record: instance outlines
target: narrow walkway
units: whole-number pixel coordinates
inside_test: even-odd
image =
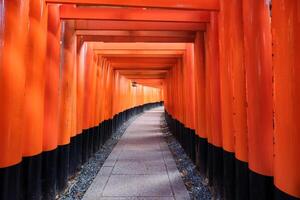
[[[172,155],[163,137],[160,126],[160,118],[163,113],[163,108],[161,107],[146,112],[130,125],[119,142],[113,150],[101,169],[83,198],[85,200],[128,200],[126,199],[138,200],[142,199],[147,200],[173,200],[171,199],[181,200],[190,199],[187,191],[179,173]]]

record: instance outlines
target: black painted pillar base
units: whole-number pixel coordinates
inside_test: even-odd
[[[89,128],[87,131],[88,139],[88,149],[87,147],[88,153],[87,153],[88,155],[88,159],[92,156],[93,152],[93,131],[94,133],[93,128]]]
[[[54,150],[45,152],[43,152],[42,157],[42,199],[45,200],[51,200],[55,199],[56,193],[56,184],[57,164],[57,149]]]
[[[71,137],[70,140],[69,159],[69,175],[73,176],[76,172],[77,162],[77,137],[75,136],[73,137]]]
[[[235,194],[236,200],[241,200],[239,199],[248,200],[249,198],[249,174],[248,163],[246,162],[241,161],[236,158],[235,159]]]
[[[224,199],[227,200],[235,200],[235,156],[233,152],[230,152],[223,150],[223,173],[224,174],[223,179],[223,184],[224,188],[223,189]]]
[[[274,198],[276,200],[300,200],[300,196],[299,198],[295,197],[292,196],[286,193],[275,187]]]
[[[21,199],[21,165],[19,162],[19,164],[8,167],[2,168],[0,168],[0,199],[3,200],[17,200]]]
[[[89,138],[88,131],[86,128],[84,131],[83,129],[82,136],[82,164],[86,163],[89,157],[88,154],[89,142]]]
[[[83,136],[82,138],[82,133],[81,133],[77,135],[76,146],[77,156],[76,154],[77,161],[76,170],[79,170],[82,163],[82,148],[83,142],[82,140]]]
[[[57,177],[56,175],[57,181],[57,188],[58,192],[59,192],[63,191],[66,185],[68,180],[69,170],[69,145],[58,146],[57,161]]]
[[[191,129],[189,129],[190,138],[189,139],[189,144],[190,150],[189,148],[190,152],[190,157],[194,164],[196,164],[196,137],[195,130]]]
[[[22,177],[22,183],[21,185],[23,189],[22,190],[22,194],[21,199],[24,200],[40,200],[41,198],[41,193],[42,187],[41,189],[42,169],[42,156],[43,155],[39,154],[34,156],[28,157],[24,157],[22,163],[22,173],[21,171]]]
[[[104,127],[102,122],[100,125],[99,123],[99,127],[100,141],[100,147],[102,147],[104,143]]]
[[[213,150],[212,154],[213,164],[213,184],[214,194],[216,198],[223,198],[223,149],[219,147],[213,146],[212,145]]]
[[[274,194],[273,177],[265,176],[254,172],[250,170],[249,173],[249,186],[250,200],[265,200],[274,199]]]
[[[98,126],[96,126],[91,129],[92,131],[92,154],[96,153],[98,150],[99,145],[98,140]]]
[[[207,176],[206,175],[207,169],[207,153],[208,143],[206,138],[202,138],[198,136],[196,136],[196,165],[198,170],[203,177]]]
[[[208,179],[209,186],[213,187],[213,145],[209,143],[208,142],[207,155],[207,174],[206,176]]]

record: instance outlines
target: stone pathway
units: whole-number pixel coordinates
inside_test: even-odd
[[[109,156],[83,198],[83,200],[175,200],[186,200],[190,199],[189,195],[181,178],[173,157],[163,137],[160,126],[160,118],[163,113],[163,106],[146,112],[138,118],[129,126],[121,139]]]

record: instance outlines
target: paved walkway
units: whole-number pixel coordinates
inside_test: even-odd
[[[162,135],[160,127],[160,118],[163,113],[163,108],[161,107],[146,112],[132,123],[128,128],[119,142],[113,150],[84,196],[83,200],[144,200],[181,200],[190,199],[188,193],[182,180],[171,153]]]

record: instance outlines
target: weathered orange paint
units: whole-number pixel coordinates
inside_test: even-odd
[[[76,118],[77,126],[77,134],[81,134],[84,127],[83,126],[83,115],[84,109],[83,111],[84,105],[84,98],[85,92],[84,88],[85,74],[85,65],[87,57],[86,58],[87,45],[85,44],[79,48],[77,46],[77,90],[76,99],[77,99],[76,103],[77,119]]]
[[[43,1],[37,0],[30,0],[29,9],[29,28],[26,47],[26,75],[23,106],[22,110],[23,130],[24,134],[23,141],[23,156],[31,156],[39,154],[42,152],[43,144],[44,100],[45,78],[45,67],[47,44],[47,26],[48,14],[46,5]]]
[[[244,63],[243,23],[242,18],[242,2],[238,0],[234,0],[229,4],[223,0],[220,3],[220,50],[221,59],[220,57],[221,75],[223,77],[221,85],[223,89],[220,94],[226,95],[226,90],[228,94],[225,96],[227,103],[223,102],[222,111],[223,133],[223,137],[227,134],[227,140],[223,145],[225,150],[231,149],[231,151],[235,151],[235,157],[240,160],[246,162],[248,161],[247,121],[246,110],[247,109],[246,100],[245,72]],[[223,113],[227,110],[227,114]],[[228,84],[226,88],[224,86]]]
[[[60,85],[59,96],[60,100],[59,105],[59,132],[58,145],[64,145],[69,144],[71,135],[72,137],[75,133],[72,131],[75,130],[72,120],[76,119],[72,115],[72,102],[75,94],[75,90],[73,89],[74,77],[76,77],[76,67],[75,63],[76,59],[76,49],[75,47],[76,41],[73,28],[71,22],[62,22],[62,39],[63,45],[61,48],[62,52],[60,74],[61,79]]]
[[[55,5],[48,5],[48,23],[47,46],[46,58],[45,69],[45,73],[44,110],[43,135],[43,151],[47,151],[54,150],[57,146],[58,142],[59,124],[59,100],[60,64],[60,29],[59,10],[59,6]]]
[[[1,143],[0,148],[1,155],[0,158],[0,167],[2,168],[14,165],[20,162],[22,158],[23,129],[21,115],[21,110],[24,98],[25,80],[26,76],[25,53],[26,49],[25,48],[27,37],[29,18],[29,1],[21,0],[5,0],[0,2],[1,17],[0,20],[0,42],[1,46],[0,51],[0,111],[1,112],[0,119],[0,127],[1,131],[0,138]]]
[[[195,114],[196,112],[195,118],[196,134],[202,138],[206,138],[206,121],[205,92],[206,88],[205,81],[205,70],[206,72],[205,66],[204,55],[205,57],[204,46],[204,34],[200,32],[197,32],[195,40],[194,49],[195,61],[194,59],[195,65],[194,79],[195,89]]]
[[[90,128],[90,118],[91,114],[90,101],[92,96],[91,85],[93,66],[94,55],[92,50],[90,46],[87,46],[87,48],[85,56],[86,58],[84,64],[84,86],[83,113],[83,129],[85,129],[85,130]]]
[[[273,174],[273,131],[272,88],[272,54],[271,21],[269,8],[265,1],[257,0],[243,0],[244,47],[245,57],[246,80],[247,96],[248,107],[247,111],[248,137],[249,163],[249,168],[255,172],[263,175],[272,176]]]
[[[96,89],[95,102],[95,118],[94,122],[95,126],[99,125],[101,119],[100,118],[101,108],[100,110],[101,94],[100,84],[101,82],[101,75],[102,71],[101,66],[103,62],[103,58],[102,60],[98,55],[96,62],[97,62],[96,73],[95,71],[96,79],[96,86],[95,91]]]
[[[209,65],[211,61],[209,60],[209,56],[211,56],[210,51],[208,51],[209,47],[209,40],[208,42],[209,37],[208,33],[205,33],[204,35],[205,47],[205,85],[205,102],[206,124],[206,131],[208,143],[213,144],[212,139],[212,134],[211,136],[212,131],[211,122],[212,118],[211,105],[211,76],[210,78],[211,71],[211,67],[209,67]]]
[[[90,73],[91,73],[90,80],[90,87],[91,95],[89,101],[90,112],[89,113],[89,123],[88,121],[89,128],[95,127],[96,126],[95,121],[95,111],[96,91],[96,81],[97,73],[96,75],[97,67],[97,57],[94,53],[93,58],[91,65],[89,67],[91,68]]]
[[[273,8],[272,13],[273,53],[274,85],[274,115],[275,119],[274,148],[274,178],[275,186],[280,190],[288,194],[297,198],[300,198],[300,175],[299,171],[300,161],[300,150],[299,146],[300,136],[299,132],[300,128],[299,121],[300,105],[299,107],[300,95],[300,82],[298,77],[300,73],[299,69],[300,61],[300,5],[300,1],[284,0],[274,0],[272,4]]]
[[[232,52],[235,47],[233,44],[235,35],[233,35],[230,27],[231,23],[234,27],[234,23],[230,19],[230,15],[234,15],[234,10],[229,9],[235,7],[231,5],[224,1],[220,1],[219,26],[219,43],[220,47],[219,51],[220,59],[220,87],[221,109],[222,137],[223,149],[228,152],[235,152],[234,143],[233,116],[233,98],[232,77],[233,79],[232,70],[232,64],[234,61],[234,55],[239,55]]]
[[[194,54],[194,45],[192,44],[187,44],[185,57],[184,58],[184,68],[183,66],[184,72],[184,79],[183,83],[184,87],[184,103],[185,109],[184,107],[186,119],[185,123],[188,128],[195,130],[195,80],[194,73],[195,69],[194,60],[195,59]]]
[[[219,38],[218,29],[218,13],[211,13],[211,22],[208,26],[206,36],[206,63],[208,70],[208,74],[207,74],[209,85],[208,103],[209,104],[207,112],[210,112],[210,120],[209,118],[208,123],[210,133],[208,133],[211,137],[210,142],[217,147],[222,147],[222,137],[221,116],[220,93],[220,85],[219,62],[219,49],[218,36]]]

